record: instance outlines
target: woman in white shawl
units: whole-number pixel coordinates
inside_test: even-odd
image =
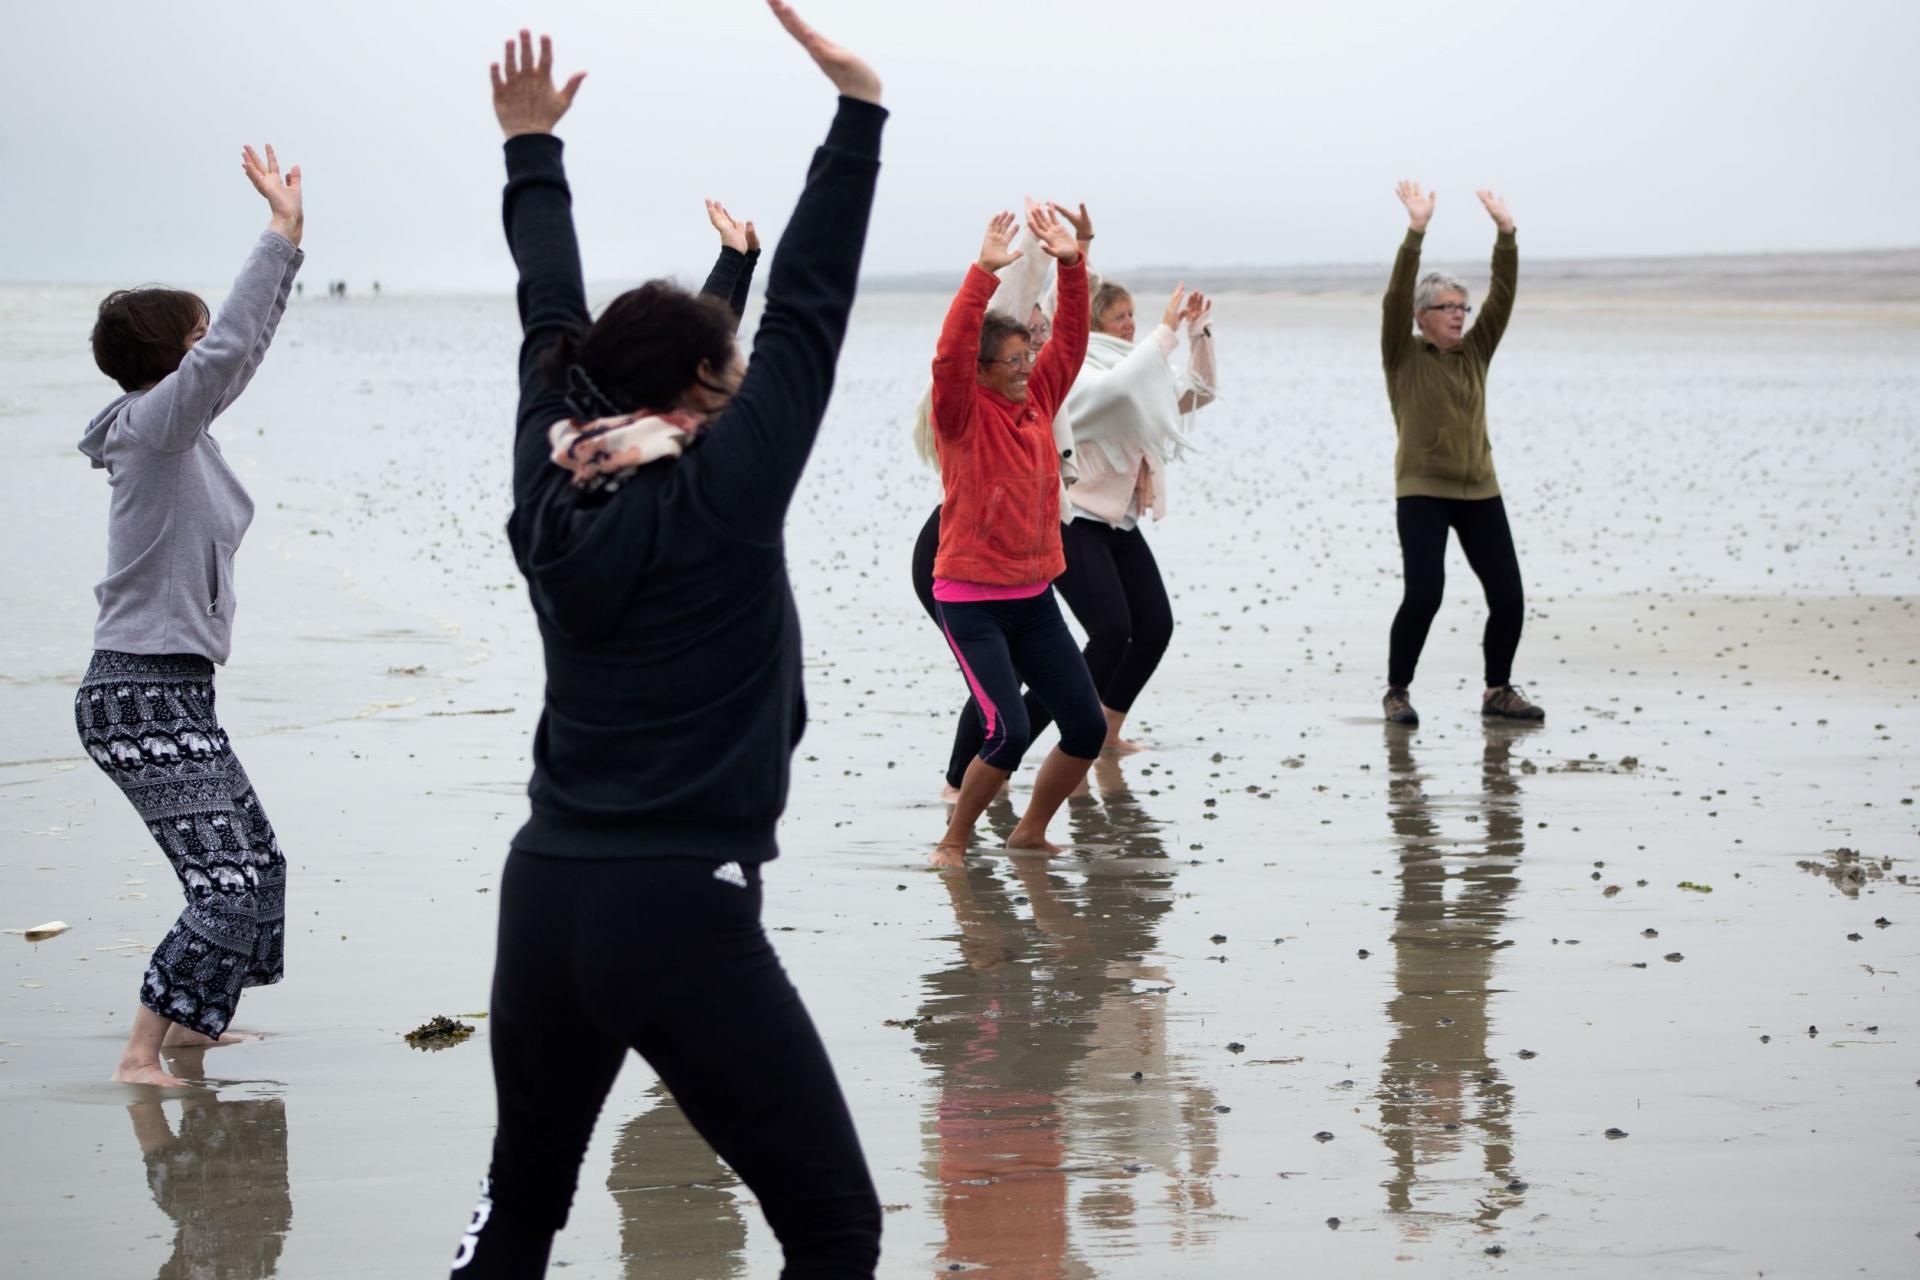
[[[1047,342],[1051,328],[1050,307],[1050,278],[1053,261],[1025,226],[1015,244],[1021,256],[999,272],[1000,283],[987,308],[1017,320],[1028,330],[1031,347],[1036,352]],[[983,745],[984,733],[976,704],[970,699],[960,716],[946,773],[945,798],[955,798],[967,767]],[[915,592],[930,618],[935,618],[932,571],[939,540],[941,507],[936,505],[919,533],[912,559],[912,579]],[[1061,513],[1069,511],[1067,487],[1075,482],[1076,474],[1072,457],[1073,437],[1068,407],[1063,406],[1054,416],[1053,431],[1061,462]],[[918,405],[912,425],[915,449],[926,464],[938,468],[931,414],[931,382]],[[1046,207],[1073,227],[1081,254],[1089,254],[1093,228],[1084,203],[1074,210],[1053,202]],[[1051,721],[1051,715],[1029,694],[1024,702],[1035,733]],[[1025,202],[1030,215],[1037,206],[1029,197]]]
[[[1201,294],[1176,287],[1156,328],[1136,345],[1133,300],[1121,286],[1103,281],[1092,291],[1093,330],[1084,367],[1067,400],[1078,480],[1072,489],[1063,539],[1067,568],[1055,585],[1089,636],[1084,654],[1109,721],[1108,752],[1125,753],[1139,749],[1119,736],[1124,720],[1167,648],[1173,627],[1170,604],[1154,557],[1138,526],[1146,512],[1163,519],[1169,507],[1165,466],[1189,446],[1184,430],[1193,412],[1215,399],[1215,359],[1210,319],[1211,303]],[[1186,330],[1189,350],[1184,370],[1171,367],[1182,327]]]

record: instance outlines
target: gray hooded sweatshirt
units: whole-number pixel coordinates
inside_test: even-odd
[[[304,255],[287,239],[272,231],[263,233],[243,265],[229,296],[203,338],[184,356],[177,370],[146,390],[124,393],[92,420],[78,447],[107,474],[111,488],[107,574],[94,589],[100,612],[94,634],[94,648],[137,654],[196,654],[223,664],[229,655],[235,603],[232,560],[251,521],[254,505],[209,432],[213,421],[243,392],[270,344]]]

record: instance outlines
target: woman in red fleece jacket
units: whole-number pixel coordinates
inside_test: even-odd
[[[945,498],[932,586],[938,620],[980,709],[986,741],[967,770],[936,860],[953,864],[963,856],[978,817],[1014,770],[1029,744],[1032,729],[1021,698],[1022,677],[1060,727],[1060,741],[1037,775],[1029,807],[1007,842],[1009,848],[1057,852],[1046,840],[1046,826],[1102,749],[1107,725],[1091,677],[1049,587],[1065,566],[1060,537],[1059,464],[1051,423],[1085,360],[1089,322],[1086,264],[1071,227],[1044,208],[1034,208],[1027,227],[1057,261],[1059,302],[1052,340],[1036,355],[1026,326],[986,310],[998,282],[993,273],[1021,256],[1008,247],[1018,222],[1011,212],[996,216],[944,322],[933,366],[933,414]]]

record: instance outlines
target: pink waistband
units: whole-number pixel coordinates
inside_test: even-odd
[[[933,581],[933,595],[936,601],[948,603],[963,603],[1025,599],[1034,597],[1045,592],[1051,584],[1051,579],[1035,583],[1010,586],[961,582],[936,577]]]

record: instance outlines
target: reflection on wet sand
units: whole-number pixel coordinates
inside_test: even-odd
[[[632,1280],[732,1280],[745,1275],[746,1224],[732,1189],[740,1181],[690,1125],[663,1084],[656,1082],[648,1091],[656,1104],[623,1126],[613,1154],[607,1186],[620,1209],[623,1273]]]
[[[1492,1223],[1519,1204],[1525,1187],[1514,1181],[1511,1084],[1488,1055],[1488,1000],[1507,904],[1517,888],[1524,833],[1517,784],[1509,762],[1513,740],[1526,730],[1492,723],[1486,726],[1481,785],[1475,796],[1430,798],[1406,729],[1388,727],[1389,820],[1400,848],[1399,897],[1393,937],[1395,992],[1386,1009],[1395,1031],[1386,1051],[1379,1092],[1381,1126],[1394,1172],[1385,1185],[1388,1209],[1401,1216],[1408,1237],[1423,1235],[1434,1218]],[[1462,840],[1442,835],[1438,816],[1479,821],[1483,836]],[[1451,1170],[1445,1167],[1465,1154],[1470,1167]]]
[[[277,1098],[220,1099],[214,1092],[195,1090],[179,1100],[180,1118],[176,1133],[156,1091],[127,1107],[155,1204],[176,1224],[171,1255],[156,1274],[162,1280],[220,1276],[221,1280],[260,1280],[275,1275],[292,1213],[287,1171],[287,1127],[283,1102]]]
[[[1068,809],[1075,856],[973,860],[941,875],[959,926],[958,954],[951,965],[928,976],[916,1036],[939,1085],[926,1123],[927,1175],[934,1183],[945,1233],[935,1272],[957,1265],[989,1274],[1060,1280],[1095,1274],[1090,1258],[1139,1250],[1143,1233],[1159,1229],[1158,1245],[1176,1247],[1207,1238],[1212,1197],[1207,1181],[1217,1160],[1213,1097],[1167,1051],[1167,974],[1148,958],[1156,948],[1156,924],[1172,905],[1174,866],[1113,761],[1102,761],[1095,778],[1099,795],[1076,796]],[[1012,831],[1012,808],[1003,799],[990,808],[987,819],[1002,836]]]

